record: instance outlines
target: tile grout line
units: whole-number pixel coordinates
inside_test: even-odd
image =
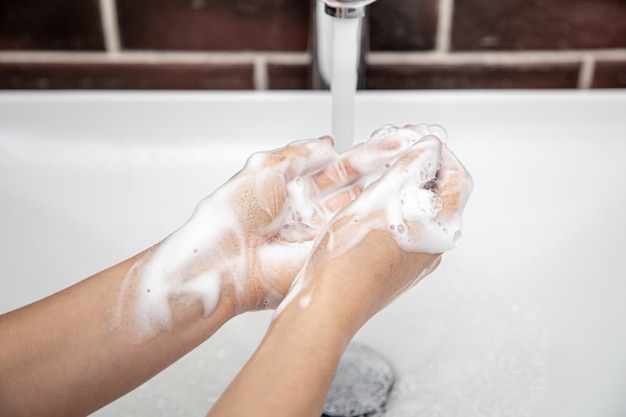
[[[589,89],[592,87],[595,70],[595,59],[592,55],[588,54],[583,57],[579,74],[578,85],[578,89]]]
[[[267,60],[261,56],[257,56],[254,60],[253,69],[253,84],[255,90],[267,90],[269,85],[268,70]]]
[[[66,63],[71,64],[100,63],[105,64],[124,63],[155,64],[168,63],[191,64],[244,64],[257,65],[256,60],[264,61],[265,67],[269,64],[294,65],[308,65],[311,61],[310,53],[304,52],[250,52],[228,51],[221,52],[183,51],[123,50],[116,52],[34,51],[0,51],[0,63]],[[441,65],[485,64],[490,65],[539,64],[575,63],[584,66],[585,71],[595,70],[595,61],[602,60],[626,61],[626,48],[620,49],[588,50],[500,51],[454,52],[442,53],[438,51],[396,52],[369,52],[366,56],[366,63],[370,65],[430,65],[434,64]],[[584,64],[585,60],[590,60],[593,62]]]
[[[438,13],[437,29],[435,43],[435,51],[442,54],[446,54],[450,51],[452,24],[454,4],[454,0],[439,0],[438,7],[439,8]]]
[[[121,48],[120,38],[115,0],[99,0],[101,22],[105,44],[106,52],[109,54],[116,54],[120,52]]]
[[[604,50],[592,50],[564,51],[560,50],[526,51],[452,52],[444,54],[437,51],[413,52],[370,52],[365,59],[368,65],[400,65],[404,64],[409,65],[434,64],[443,65],[482,64],[491,65],[534,64],[580,63],[588,56],[594,60],[626,60],[626,49],[608,49]]]
[[[86,52],[64,51],[0,51],[0,62],[35,63],[72,63],[76,64],[87,63],[144,63],[149,64],[170,63],[191,64],[202,63],[225,64],[253,64],[257,58],[261,58],[267,62],[286,65],[308,65],[311,60],[310,55],[306,52],[257,52],[259,53],[233,51],[217,52],[189,51],[181,52],[177,51],[127,50],[123,50],[116,52]]]

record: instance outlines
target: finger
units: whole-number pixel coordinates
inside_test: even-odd
[[[373,134],[369,141],[358,145],[340,155],[339,160],[335,163],[330,165],[315,175],[314,182],[322,192],[328,194],[366,178],[370,179],[367,184],[360,184],[364,187],[381,176],[402,154],[409,147],[418,140],[405,135],[397,134],[384,136]],[[399,132],[396,128],[393,132]]]
[[[337,212],[342,208],[354,200],[360,195],[363,190],[362,186],[356,186],[347,188],[340,191],[332,195],[325,200],[323,204],[327,210],[333,214]]]
[[[454,154],[445,145],[442,150],[442,162],[438,182],[437,189],[440,195],[443,205],[442,209],[437,217],[441,220],[446,220],[457,214],[461,215],[471,194],[473,187],[473,181],[469,173]]]
[[[345,210],[356,214],[362,211],[364,207],[377,207],[387,211],[388,215],[394,218],[390,224],[395,226],[422,216],[424,202],[422,198],[423,192],[427,189],[427,185],[435,179],[440,165],[442,144],[438,138],[431,136],[421,140],[408,149],[382,177],[364,189],[357,199],[361,203],[348,205]]]
[[[327,193],[343,187],[355,181],[360,177],[360,173],[355,169],[347,158],[341,158],[336,162],[325,167],[318,173],[314,175],[313,180],[315,184],[322,193]]]
[[[394,172],[406,173],[412,177],[412,182],[417,179],[419,187],[422,188],[428,183],[435,179],[440,168],[441,164],[441,157],[443,144],[436,136],[427,136],[419,141],[405,152],[392,168]]]
[[[436,193],[432,191],[437,178],[441,163],[442,142],[436,136],[427,136],[418,142],[405,152],[384,177],[372,187],[365,190],[365,195],[371,188],[376,199],[375,204],[384,204],[384,228],[390,230],[399,246],[404,250],[408,252],[440,253],[452,247],[452,238],[440,233],[435,221],[435,217],[441,208],[440,200]]]
[[[444,144],[447,143],[448,134],[445,128],[439,125],[435,124],[423,124],[415,125],[409,124],[405,125],[405,129],[410,130],[423,137],[431,135],[438,137]]]
[[[248,160],[244,169],[257,169],[270,168],[275,169],[283,173],[287,181],[289,181],[299,176],[308,175],[320,170],[337,158],[337,154],[334,148],[332,138],[328,136],[317,139],[296,141],[282,148],[267,152],[259,152],[252,155]]]
[[[372,173],[385,168],[375,179],[377,179],[392,165],[410,148],[428,136],[432,136],[431,131],[435,132],[444,129],[435,125],[424,125],[414,126],[408,125],[403,128],[397,128],[391,125],[387,125],[372,134],[370,141],[361,149],[355,148],[353,155],[349,155],[350,161],[356,170],[364,174]]]
[[[408,149],[382,176],[366,187],[361,187],[358,199],[362,202],[357,205],[351,204],[346,207],[347,211],[356,213],[364,207],[369,206],[373,207],[381,205],[390,209],[398,204],[397,209],[401,211],[406,210],[411,211],[415,206],[419,208],[418,195],[418,191],[425,188],[427,184],[435,178],[440,165],[442,143],[435,137],[431,136],[421,140]],[[398,213],[397,223],[404,221]]]

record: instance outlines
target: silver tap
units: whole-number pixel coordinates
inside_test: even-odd
[[[315,6],[314,20],[312,24],[312,40],[311,44],[312,50],[312,88],[317,89],[328,89],[331,83],[332,61],[332,19],[359,19],[359,43],[357,72],[358,76],[357,87],[364,88],[364,73],[365,61],[363,51],[368,48],[369,41],[367,34],[366,6],[377,0],[314,0]]]
[[[365,16],[365,6],[366,6],[374,2],[376,0],[321,0],[324,4],[326,14],[338,18],[361,18]]]

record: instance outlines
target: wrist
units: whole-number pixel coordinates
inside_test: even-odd
[[[291,290],[293,293],[288,294],[286,300],[279,306],[274,318],[274,322],[285,321],[296,321],[319,322],[310,324],[314,329],[320,328],[324,332],[331,333],[335,339],[340,338],[347,344],[360,328],[370,317],[370,309],[357,292],[351,291],[346,281],[345,276],[337,269],[326,267],[314,269],[309,277],[299,277],[297,283],[309,282],[299,289],[296,284]]]
[[[342,352],[359,329],[363,323],[362,314],[356,309],[349,308],[350,303],[344,304],[335,292],[329,297],[323,286],[316,283],[302,291],[291,300],[274,318],[270,327],[270,331],[318,341],[313,344],[322,343],[331,347],[333,351]]]
[[[307,282],[298,297],[304,301],[317,299],[333,311],[334,316],[339,317],[355,332],[372,317],[403,292],[412,286],[436,267],[440,259],[440,254],[430,254],[404,251],[396,243],[390,234],[382,231],[372,231],[358,245],[335,257],[322,254],[314,265],[309,265],[311,277],[303,281]],[[321,249],[322,253],[327,249]]]

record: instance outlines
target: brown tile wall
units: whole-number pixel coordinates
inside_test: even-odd
[[[79,64],[69,63],[0,63],[0,89],[250,89],[254,88],[252,80],[253,67],[249,65],[174,64],[168,63],[151,64],[147,63],[104,63],[100,64],[84,63]]]
[[[439,5],[438,1],[428,0],[406,0],[402,1],[392,0],[382,0],[374,3],[369,7],[370,48],[374,51],[424,51],[431,50],[435,47]]]
[[[0,5],[0,50],[43,50],[104,51],[104,41],[100,21],[99,0],[1,0]]]
[[[239,51],[244,50],[267,51],[306,51],[309,31],[309,5],[306,1],[236,0],[117,0],[117,6],[122,47],[130,49],[173,50],[198,50]]]
[[[533,65],[493,65],[463,64],[461,65],[388,65],[381,66],[375,65],[369,68],[366,87],[370,89],[487,89],[500,88],[513,89],[536,88],[577,88],[579,66],[575,64]]]
[[[0,0],[0,89],[311,89],[312,61],[309,45],[311,2],[302,0]],[[619,0],[379,0],[368,8],[369,50],[366,54],[366,88],[376,89],[548,88],[626,88],[626,1]]]
[[[508,0],[504,1],[482,0],[457,0],[455,4],[453,23],[452,43],[455,50],[525,50],[548,49],[552,50],[608,48],[626,48],[626,3],[621,0]]]

